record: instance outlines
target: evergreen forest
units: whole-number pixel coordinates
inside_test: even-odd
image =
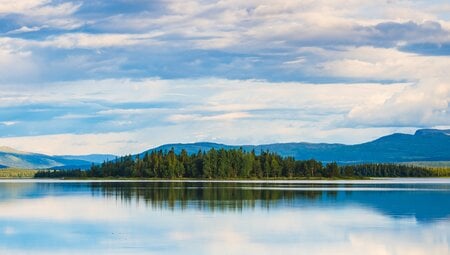
[[[93,166],[88,170],[53,170],[39,171],[34,177],[39,178],[60,178],[64,177],[79,178],[147,178],[170,179],[192,178],[201,179],[265,179],[288,178],[353,178],[376,177],[425,177],[440,176],[439,172],[423,167],[400,164],[373,163],[341,166],[334,162],[325,164],[314,159],[306,160],[297,160],[292,157],[282,157],[278,154],[266,151],[257,154],[254,150],[248,152],[241,149],[212,149],[206,152],[200,151],[195,154],[188,154],[184,149],[178,154],[172,149],[168,151],[153,151],[137,156],[125,156]]]

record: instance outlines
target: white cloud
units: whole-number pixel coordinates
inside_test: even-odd
[[[38,31],[42,29],[42,27],[32,26],[34,27],[31,27],[23,26],[19,28],[8,32],[5,34],[17,34],[30,32],[34,32]]]
[[[52,5],[52,0],[22,0],[16,1],[0,0],[0,14],[7,14],[14,13],[18,14],[35,15],[46,15],[55,16],[53,15],[63,16],[68,15],[74,13],[78,9],[79,5],[75,5],[72,3],[64,3],[57,5]]]
[[[0,138],[0,144],[4,145],[8,144],[17,149],[31,152],[42,153],[52,155],[64,155],[68,154],[79,155],[94,153],[113,153],[121,155],[127,154],[133,152],[138,152],[143,149],[147,142],[145,141],[140,141],[141,137],[137,137],[138,134],[131,132],[118,132],[116,133],[99,133],[76,135],[78,134],[60,134],[52,135],[30,136],[4,138]]]
[[[449,56],[428,56],[400,51],[403,46],[418,43],[444,44],[450,42],[450,18],[442,13],[449,4],[433,1],[432,8],[427,1],[389,1],[381,3],[363,0],[316,1],[234,0],[212,1],[163,1],[158,11],[145,10],[120,14],[109,11],[86,14],[80,3],[44,0],[0,1],[0,17],[17,16],[18,28],[9,32],[15,36],[0,38],[0,108],[18,110],[0,117],[0,126],[6,135],[0,141],[29,150],[55,154],[65,150],[84,154],[87,150],[119,153],[136,152],[154,145],[171,142],[209,140],[233,143],[251,143],[291,141],[361,142],[392,131],[410,131],[417,127],[449,126],[450,81],[448,75],[450,60]],[[25,120],[25,108],[37,115],[36,105],[58,108],[59,113],[44,120]],[[188,78],[175,80],[151,79],[108,79],[103,77],[130,77],[155,76],[162,75]],[[270,82],[246,79],[298,80],[329,80],[331,84],[307,84],[299,82]],[[40,30],[50,33],[31,38],[21,37],[21,33]],[[85,32],[65,32],[60,30],[77,28],[88,23]],[[197,78],[191,77],[245,77],[241,80]],[[31,138],[50,146],[43,148],[33,142],[25,143]],[[85,128],[78,130],[68,129],[78,124]],[[51,83],[46,80],[77,80]],[[53,121],[46,129],[43,124],[46,120]],[[152,52],[156,60],[147,61]],[[110,146],[113,142],[120,145],[116,148]],[[52,27],[61,32],[52,33]],[[92,122],[82,120],[98,118]],[[31,81],[37,84],[20,84]],[[187,62],[193,65],[179,65]]]
[[[414,131],[407,127],[402,129],[386,127],[357,129],[349,127],[339,127],[349,113],[353,114],[360,105],[377,106],[410,86],[406,84],[328,84],[278,83],[248,80],[203,79],[195,80],[171,80],[149,79],[134,81],[126,79],[120,80],[109,79],[98,81],[83,81],[46,84],[39,88],[29,87],[5,86],[0,93],[0,106],[4,108],[25,107],[24,111],[34,111],[37,115],[39,109],[45,109],[46,105],[68,110],[50,120],[45,120],[41,123],[31,122],[22,118],[19,111],[16,120],[22,126],[32,125],[35,132],[41,124],[41,134],[12,135],[0,139],[0,143],[23,150],[53,154],[82,154],[99,152],[120,154],[135,153],[164,143],[181,142],[212,141],[236,144],[254,144],[276,142],[308,141],[313,142],[341,142],[352,143],[365,141],[393,131]],[[90,133],[74,134],[66,131],[66,120],[70,127],[80,125]],[[46,134],[49,125],[61,125],[58,134]],[[100,121],[83,121],[95,117],[108,118]]]
[[[388,125],[411,126],[415,125],[420,126],[425,126],[450,125],[450,82],[446,82],[431,79],[421,81],[419,84],[406,88],[402,91],[393,95],[393,96],[381,103],[375,104],[363,104],[352,109],[348,115],[348,121],[352,124],[357,124],[369,126],[383,126]]]
[[[155,32],[157,33],[139,34],[97,34],[75,33],[70,33],[58,36],[48,38],[45,42],[40,43],[36,42],[37,45],[48,46],[60,48],[86,48],[90,49],[92,48],[119,47],[138,45],[158,45],[159,43],[152,38],[156,37],[162,33]]]
[[[4,42],[0,39],[0,87],[6,82],[17,82],[23,80],[31,79],[37,76],[39,68],[37,66],[32,56],[32,52],[21,48],[14,47]]]
[[[50,2],[49,0],[27,0],[15,1],[1,0],[0,3],[0,13],[21,13],[29,11],[34,8],[44,5]]]
[[[11,126],[17,124],[17,122],[13,121],[0,121],[0,125],[9,126]]]
[[[263,49],[283,48],[289,52],[300,46],[315,45],[372,45],[395,42],[404,39],[410,42],[420,41],[433,42],[450,42],[449,31],[445,29],[447,21],[439,18],[434,12],[422,7],[420,3],[411,3],[400,1],[381,4],[368,1],[281,1],[271,0],[242,2],[233,0],[200,2],[192,0],[180,2],[176,1],[164,2],[164,11],[157,13],[145,11],[129,14],[112,13],[105,18],[80,21],[72,16],[79,10],[81,4],[69,3],[55,4],[49,0],[27,0],[16,4],[6,0],[0,9],[0,13],[20,13],[29,16],[40,24],[68,29],[76,28],[88,23],[101,30],[92,34],[82,33],[64,34],[47,38],[42,45],[52,47],[77,48],[126,47],[132,45],[154,45],[192,49],[225,49],[240,52],[251,52]],[[378,30],[373,26],[384,22],[394,22],[401,25],[410,22],[415,26],[407,33],[390,33]],[[439,25],[439,29],[434,29],[426,24]],[[121,33],[114,31],[127,31]]]
[[[202,2],[193,0],[180,2],[174,1],[165,2],[167,11],[156,15],[151,12],[143,12],[136,15],[113,15],[98,25],[107,30],[121,29],[126,31],[130,30],[142,33],[157,30],[170,38],[159,38],[165,43],[186,48],[217,49],[224,49],[240,52],[252,52],[262,49],[284,48],[290,52],[300,45],[325,45],[332,46],[344,44],[349,45],[377,45],[381,43],[393,43],[403,39],[412,42],[417,41],[448,42],[450,39],[448,31],[430,28],[427,24],[445,24],[446,20],[439,19],[437,15],[423,6],[421,2],[415,3],[396,1],[382,4],[368,1],[279,1],[272,0],[258,1],[239,1],[231,0]],[[408,33],[390,33],[379,30],[373,26],[385,22],[394,22],[399,25],[412,23]]]
[[[319,65],[316,71],[322,73],[339,77],[359,78],[383,80],[405,80],[416,81],[421,79],[434,78],[447,79],[447,71],[450,67],[450,57],[446,56],[424,56],[412,53],[401,52],[396,49],[388,48],[360,47],[351,47],[327,52],[328,59]]]
[[[395,125],[404,126],[423,126],[450,125],[450,79],[447,74],[450,67],[450,56],[423,56],[411,53],[400,52],[394,49],[385,49],[369,47],[347,49],[343,51],[331,52],[329,60],[322,63],[316,71],[339,77],[386,80],[411,80],[411,85],[407,86],[388,97],[378,98],[380,100],[365,101],[353,108],[348,115],[348,125],[383,126]]]
[[[184,122],[189,121],[187,122],[200,121],[231,121],[239,119],[247,118],[251,118],[253,116],[252,115],[246,112],[228,112],[230,113],[221,114],[209,115],[203,116],[199,114],[175,114],[168,117],[168,120],[174,122]]]
[[[73,14],[80,8],[81,4],[70,2],[56,4],[51,0],[22,0],[16,1],[0,0],[0,16],[4,16],[14,14],[23,15],[23,21],[31,24],[35,24],[37,23],[43,26],[55,27],[62,29],[73,29],[81,26],[84,23],[72,17]]]
[[[108,102],[112,103],[133,102],[150,102],[157,101],[161,98],[171,96],[167,94],[170,88],[170,81],[154,79],[147,79],[139,81],[134,81],[127,79],[121,79],[119,80],[111,79],[105,80],[90,80],[71,82],[67,82],[43,84],[39,87],[22,85],[13,85],[3,84],[3,89],[0,93],[0,106],[4,107],[11,106],[16,106],[28,104],[47,103],[53,103],[63,105],[70,102],[77,104],[81,104],[84,102]]]

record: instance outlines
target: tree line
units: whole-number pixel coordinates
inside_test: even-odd
[[[306,160],[297,160],[293,157],[283,157],[275,153],[266,151],[256,154],[254,150],[248,152],[241,149],[212,149],[206,152],[200,151],[195,154],[188,154],[185,149],[178,154],[172,149],[168,151],[154,151],[148,152],[141,156],[125,156],[93,166],[88,170],[67,170],[41,171],[35,174],[35,178],[60,178],[64,177],[81,178],[95,177],[100,178],[114,177],[137,178],[159,178],[164,179],[187,178],[216,179],[251,178],[255,179],[272,178],[350,178],[373,177],[424,177],[437,176],[432,170],[422,167],[397,164],[364,164],[340,166],[336,162],[324,164],[314,159]]]

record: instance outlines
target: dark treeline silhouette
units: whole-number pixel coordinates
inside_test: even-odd
[[[212,149],[207,152],[200,151],[196,154],[189,155],[184,149],[177,155],[173,149],[169,151],[152,151],[141,156],[126,156],[105,162],[100,165],[92,165],[91,169],[86,171],[77,170],[43,171],[38,172],[34,177],[41,178],[60,178],[65,177],[82,178],[93,177],[160,178],[164,179],[187,178],[218,179],[249,178],[257,179],[270,178],[349,178],[372,177],[425,177],[438,176],[435,172],[429,169],[415,166],[395,164],[367,164],[339,166],[335,163],[324,164],[313,159],[307,160],[296,160],[292,157],[282,157],[275,153],[265,151],[258,155],[254,151],[248,152],[241,149],[219,150]]]

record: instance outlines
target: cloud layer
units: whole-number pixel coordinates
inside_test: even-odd
[[[93,1],[25,0],[16,2],[0,1],[0,142],[10,146],[49,153],[72,153],[103,152],[126,153],[169,142],[210,140],[231,143],[259,143],[291,141],[359,142],[394,131],[410,131],[423,127],[450,127],[450,79],[447,73],[450,68],[450,7],[446,1],[389,1],[377,2],[361,0],[343,1],[237,1],[233,0],[207,1]],[[44,149],[34,141],[49,144]]]

